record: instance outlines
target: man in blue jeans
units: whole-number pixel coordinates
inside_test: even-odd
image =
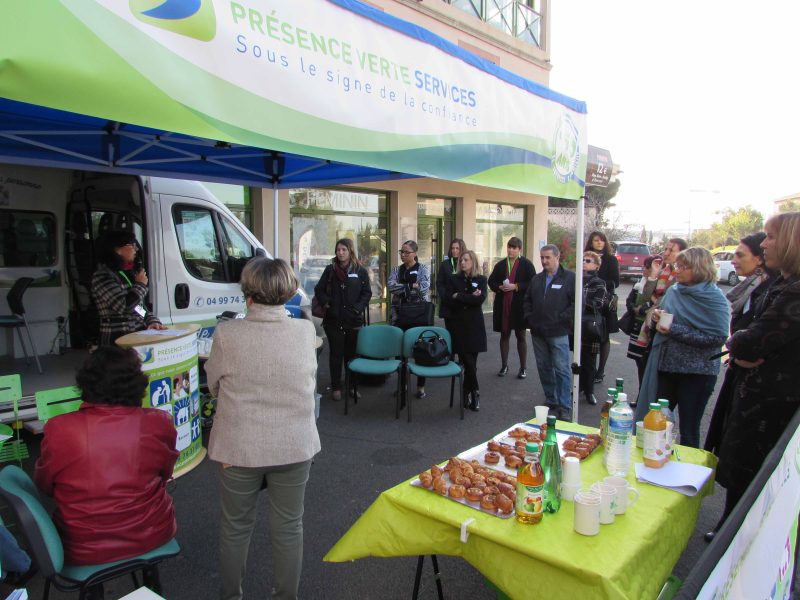
[[[525,321],[531,330],[533,347],[540,379],[545,395],[545,404],[550,408],[550,412],[562,420],[571,420],[571,380],[569,339],[573,326],[573,314],[575,298],[575,273],[560,266],[560,251],[556,245],[545,245],[539,250],[543,271],[535,276],[529,285],[523,303]]]

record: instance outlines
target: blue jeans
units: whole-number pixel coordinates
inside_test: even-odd
[[[545,404],[551,407],[558,407],[571,411],[572,404],[571,397],[571,385],[572,377],[570,367],[570,356],[568,336],[546,337],[532,336],[532,340],[539,376],[545,395]]]

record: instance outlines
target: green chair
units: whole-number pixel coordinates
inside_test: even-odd
[[[35,397],[38,419],[44,424],[50,419],[57,416],[78,410],[82,402],[80,389],[75,386],[64,387],[40,391],[35,393]]]
[[[408,393],[408,380],[411,375],[428,378],[451,378],[450,401],[450,409],[453,405],[455,381],[458,377],[459,385],[459,397],[460,419],[464,419],[464,407],[462,399],[463,387],[463,367],[452,360],[446,365],[433,367],[418,365],[413,361],[413,348],[414,344],[423,332],[429,332],[431,337],[437,334],[445,340],[451,356],[453,355],[451,334],[445,328],[432,326],[412,327],[404,332],[403,345],[403,356],[406,363],[405,384],[403,388],[404,399],[407,404],[408,418],[409,423],[412,418],[412,408],[411,399]]]
[[[28,475],[16,465],[8,465],[0,471],[0,493],[16,517],[20,529],[27,544],[27,549],[37,569],[46,580],[43,598],[48,599],[51,585],[64,592],[80,591],[79,600],[86,598],[89,592],[100,592],[99,597],[92,594],[92,598],[102,597],[102,583],[131,573],[135,587],[140,587],[135,573],[142,570],[143,576],[155,593],[162,593],[158,573],[158,563],[167,558],[175,556],[180,552],[180,547],[174,538],[165,544],[151,551],[133,558],[97,565],[64,565],[64,551],[57,529],[41,502],[37,488]]]
[[[29,457],[29,451],[24,441],[20,439],[18,423],[19,409],[19,402],[22,398],[21,383],[20,375],[16,374],[12,375],[0,376],[0,405],[6,403],[10,403],[13,409],[14,423],[14,429],[3,424],[0,428],[0,434],[7,435],[12,435],[16,439],[8,439],[4,442],[0,442],[0,462],[7,462],[15,460],[21,461],[23,459]]]
[[[354,403],[357,403],[357,374],[381,376],[398,372],[398,385],[395,406],[395,417],[399,418],[403,361],[399,358],[402,354],[403,331],[399,328],[389,325],[370,325],[360,329],[358,333],[356,352],[358,356],[347,364],[345,372],[345,415],[348,414],[350,382],[351,372],[353,375]]]

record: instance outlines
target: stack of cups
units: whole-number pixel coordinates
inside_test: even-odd
[[[563,462],[562,475],[562,480],[561,493],[562,499],[569,501],[573,501],[576,494],[580,489],[581,485],[580,464],[580,460],[576,457],[566,457]]]
[[[542,425],[547,423],[547,418],[549,410],[549,406],[535,406],[535,418],[538,425]]]
[[[593,491],[584,489],[577,492],[574,497],[574,528],[577,533],[588,536],[593,536],[598,534],[600,530],[601,495]]]

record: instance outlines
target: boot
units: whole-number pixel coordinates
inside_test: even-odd
[[[471,402],[468,408],[474,412],[478,412],[480,408],[480,402],[479,400],[480,394],[477,390],[472,392],[471,396],[472,396]]]
[[[464,408],[469,408],[471,404],[472,400],[472,392],[466,390],[463,394],[462,399],[462,403]]]

